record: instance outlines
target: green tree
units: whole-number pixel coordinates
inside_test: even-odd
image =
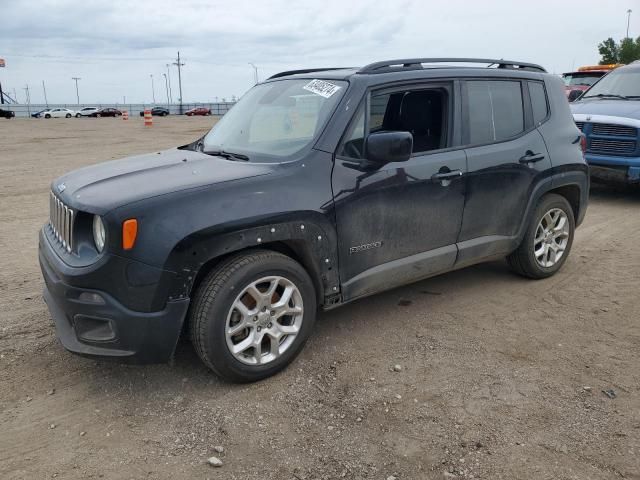
[[[619,48],[614,39],[610,37],[598,45],[598,49],[601,56],[600,64],[602,65],[618,63],[619,53]]]
[[[619,54],[619,62],[622,63],[627,64],[639,59],[640,59],[640,36],[635,41],[631,38],[627,38],[623,39],[620,43]]]
[[[618,63],[627,64],[640,59],[640,36],[636,39],[626,38],[617,43],[611,37],[598,44],[598,50],[601,56],[600,63],[601,65]]]

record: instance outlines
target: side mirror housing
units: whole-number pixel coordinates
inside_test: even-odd
[[[388,132],[383,132],[373,133],[367,136],[365,143],[365,155],[367,162],[370,166],[381,166],[388,163],[407,161],[411,156],[413,145],[413,137],[410,132],[402,131],[392,131]]]
[[[569,102],[572,102],[578,99],[583,93],[583,91],[578,89],[574,89],[569,92],[568,99]]]

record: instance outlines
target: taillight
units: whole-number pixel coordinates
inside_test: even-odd
[[[586,136],[583,134],[582,136],[581,134],[580,145],[581,149],[584,157],[585,153],[586,155],[587,145]]]

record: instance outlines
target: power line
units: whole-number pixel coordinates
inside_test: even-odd
[[[23,90],[25,90],[25,94],[27,106],[28,113],[29,117],[31,117],[30,108],[30,98],[29,87],[27,83],[25,87],[23,87]]]
[[[45,83],[43,79],[42,81],[43,91],[44,93],[45,103],[47,106],[48,108],[48,101],[47,97]]]
[[[178,68],[179,82],[179,92],[180,96],[179,101],[180,105],[179,109],[179,113],[182,114],[183,112],[183,98],[181,80],[181,67],[185,65],[184,63],[181,63],[180,58],[180,53],[178,50],[177,55],[177,60],[172,64],[177,66]]]
[[[73,79],[75,81],[77,98],[77,104],[79,105],[80,103],[79,98],[78,81],[82,79],[79,77],[72,77],[72,81]]]

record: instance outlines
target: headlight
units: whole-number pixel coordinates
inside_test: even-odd
[[[104,225],[102,220],[99,215],[94,215],[93,220],[93,235],[94,241],[96,248],[100,253],[104,250],[105,244],[106,235]]]

